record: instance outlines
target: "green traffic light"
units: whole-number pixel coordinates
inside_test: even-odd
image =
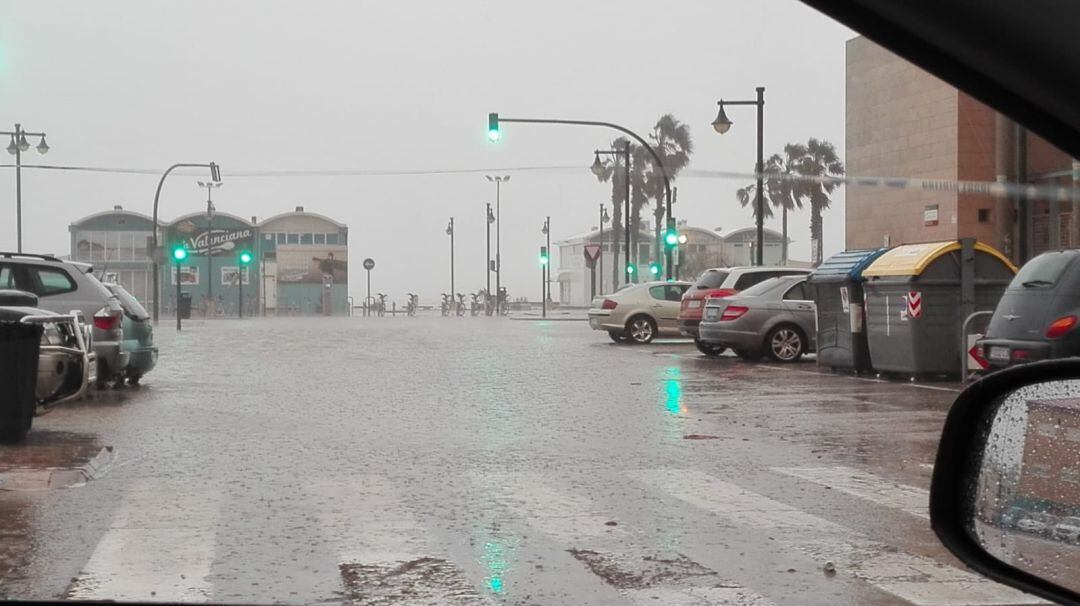
[[[676,231],[668,231],[665,236],[665,243],[669,246],[675,246],[679,241],[679,237]]]
[[[250,252],[245,251],[240,254],[239,259],[241,263],[245,265],[250,264],[253,258]]]
[[[498,113],[489,113],[489,118],[488,137],[490,141],[494,142],[499,140],[500,136],[500,130]]]
[[[650,273],[653,275],[657,275],[659,274],[661,269],[659,264],[657,263],[653,263],[651,264],[650,265]]]
[[[547,257],[540,257],[539,261],[541,265],[547,265],[549,261]]]
[[[635,266],[631,264],[626,266],[626,270],[628,274],[633,274],[636,270]]]
[[[173,249],[172,255],[174,259],[178,261],[183,260],[187,258],[188,254],[187,250],[182,246],[178,246]]]

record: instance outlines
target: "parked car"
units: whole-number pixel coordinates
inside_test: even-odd
[[[37,308],[37,297],[31,293],[13,290],[0,290],[0,322],[15,322],[39,324],[42,328],[38,357],[34,404],[39,411],[64,402],[81,397],[96,378],[96,357],[92,349],[92,329],[77,311],[67,314],[60,314]],[[6,439],[21,440],[30,428],[32,416],[28,410],[27,414],[5,415],[0,425],[0,436]]]
[[[679,337],[677,321],[682,296],[692,284],[688,282],[674,281],[670,282],[656,281],[625,286],[614,293],[594,298],[588,314],[590,326],[595,330],[605,330],[614,342],[650,343],[656,337]]]
[[[1040,512],[1029,512],[1024,516],[1019,518],[1016,522],[1016,529],[1031,534],[1038,534],[1040,535],[1049,534],[1056,521],[1054,517],[1048,514]]]
[[[699,276],[692,287],[684,294],[678,318],[678,326],[680,334],[693,338],[700,352],[710,356],[718,355],[726,349],[704,343],[698,336],[698,328],[701,321],[706,299],[732,296],[770,278],[793,275],[805,275],[810,273],[811,269],[768,267],[732,267],[708,269]]]
[[[1080,355],[1080,331],[1075,330],[1080,318],[1080,250],[1061,250],[1040,254],[1023,265],[1002,296],[991,318],[985,336],[976,343],[982,355],[994,369],[1034,361]]]
[[[93,349],[97,358],[97,383],[99,387],[122,378],[130,357],[123,347],[123,331],[122,327],[123,307],[119,301],[92,273],[93,265],[62,260],[52,256],[21,253],[0,252],[0,289],[15,289],[34,293],[39,299],[38,307],[57,313],[68,313],[73,310],[79,311],[93,323]]]
[[[1075,544],[1080,543],[1080,517],[1071,516],[1062,518],[1055,524],[1052,531],[1052,535],[1054,539],[1061,541]]]
[[[805,274],[770,278],[734,296],[708,298],[703,317],[699,327],[700,339],[713,348],[731,348],[741,357],[748,360],[757,360],[765,353],[778,362],[796,362],[803,354],[814,351],[816,342],[815,309],[805,284]]]
[[[118,299],[123,309],[122,329],[123,333],[123,350],[129,353],[129,361],[124,370],[124,378],[132,385],[137,385],[143,376],[155,367],[158,356],[158,349],[153,341],[153,328],[150,315],[140,302],[121,285],[114,282],[103,283]]]

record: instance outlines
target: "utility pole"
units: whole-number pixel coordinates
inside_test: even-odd
[[[600,283],[599,284],[599,294],[603,296],[603,283],[604,279],[603,262],[604,234],[604,225],[610,218],[607,213],[605,205],[601,203],[600,206],[600,212],[599,235],[601,250],[598,260],[599,266]]]
[[[492,271],[491,248],[491,239],[490,226],[496,219],[492,212],[490,203],[486,203],[486,256],[485,275],[486,279],[485,286],[485,312],[490,313],[491,298],[490,285],[490,275]]]
[[[452,308],[456,310],[456,300],[455,282],[454,259],[454,218],[450,217],[449,223],[446,232],[450,239],[450,279],[451,287],[450,291]]]
[[[502,309],[501,292],[501,183],[510,181],[510,175],[500,176],[485,175],[487,181],[496,183],[496,257],[495,261],[496,281],[496,316],[500,315]]]
[[[45,140],[45,132],[35,133],[23,131],[21,124],[15,123],[15,131],[0,131],[0,135],[10,135],[10,142],[6,149],[11,154],[15,156],[16,164],[16,214],[17,236],[17,252],[22,253],[22,223],[21,200],[21,154],[28,150],[30,146],[26,139],[26,135],[40,137],[40,141],[36,148],[39,153],[46,154],[50,149]]]
[[[208,317],[215,317],[214,312],[215,304],[212,294],[213,281],[212,259],[213,255],[212,238],[212,223],[215,209],[212,202],[212,191],[223,184],[219,181],[210,181],[206,182],[198,181],[198,187],[207,189],[207,231],[206,248],[207,270],[207,307],[206,312]]]

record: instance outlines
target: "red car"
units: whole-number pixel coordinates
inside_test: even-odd
[[[716,356],[723,352],[724,348],[702,342],[698,335],[698,327],[701,320],[706,298],[728,297],[767,279],[780,276],[809,274],[811,269],[768,267],[731,267],[709,269],[702,273],[693,286],[688,289],[681,299],[681,307],[678,319],[678,327],[681,334],[693,338],[698,350],[709,356]]]

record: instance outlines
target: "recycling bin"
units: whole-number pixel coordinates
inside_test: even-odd
[[[979,242],[971,241],[970,258],[965,257],[963,244],[957,240],[897,246],[881,255],[862,271],[867,334],[872,367],[879,372],[903,374],[911,377],[951,375],[959,375],[962,353],[960,345],[962,325],[966,315],[974,311],[993,310],[1016,272],[1016,267],[996,249]],[[973,297],[966,306],[962,298],[962,265],[966,259],[970,269],[967,274],[972,282]]]
[[[42,324],[25,324],[20,322],[0,321],[0,366],[3,370],[0,374],[0,441],[21,441],[31,427],[36,405],[36,386],[38,371],[40,344],[43,328]]]
[[[809,275],[806,282],[816,306],[817,348],[817,364],[823,367],[863,372],[871,369],[871,363],[863,309],[863,270],[889,249],[886,248],[846,251],[833,255]]]
[[[184,292],[180,294],[178,310],[181,319],[191,319],[192,297],[191,293]]]

